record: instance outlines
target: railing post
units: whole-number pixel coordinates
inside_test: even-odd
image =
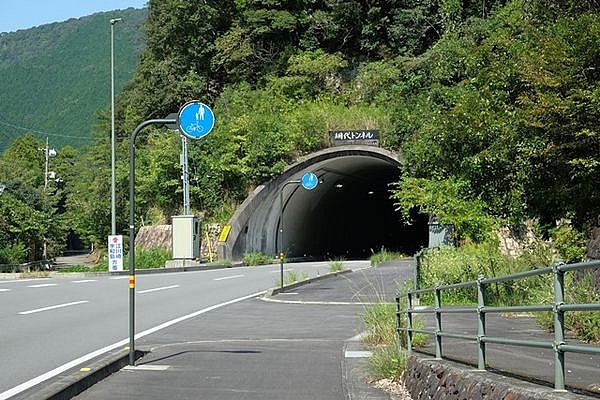
[[[442,328],[442,314],[440,310],[441,308],[441,290],[439,285],[436,285],[434,293],[434,299],[435,321],[436,328],[435,337],[436,344],[435,342],[436,359],[442,359],[442,338],[441,334]]]
[[[419,290],[419,277],[421,269],[421,268],[423,249],[416,254],[416,260],[414,272],[414,288],[415,290]],[[417,304],[419,304],[419,296],[417,293]]]
[[[409,291],[407,294],[407,327],[406,331],[407,335],[407,342],[406,346],[409,353],[412,351],[413,331],[412,332],[413,326],[413,319],[412,312],[413,306],[412,297],[412,293]],[[397,298],[398,322],[398,333],[400,334],[401,327],[400,320],[400,297]]]
[[[478,312],[478,334],[477,332],[479,349],[478,350],[478,370],[486,370],[486,344],[484,339],[486,335],[486,317],[484,309],[485,307],[485,286],[483,281],[485,276],[479,275],[477,282]]]
[[[564,352],[560,347],[565,344],[564,339],[564,333],[565,329],[564,322],[564,311],[560,308],[564,303],[564,272],[560,268],[561,263],[557,263],[553,266],[554,280],[554,289],[555,303],[553,308],[554,318],[554,346],[555,362],[555,391],[565,391],[565,359]]]

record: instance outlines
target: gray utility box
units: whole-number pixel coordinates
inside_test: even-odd
[[[199,257],[200,251],[200,241],[201,235],[199,222],[197,217],[193,215],[183,215],[179,216],[172,216],[172,255],[173,259],[195,259]]]

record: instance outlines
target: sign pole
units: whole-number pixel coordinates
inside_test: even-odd
[[[176,119],[172,118],[147,120],[139,124],[132,133],[130,144],[129,196],[130,204],[129,227],[129,338],[129,365],[135,366],[135,141],[137,136],[142,129],[150,125],[157,124],[170,125],[172,126],[176,124],[183,135],[193,139],[198,139],[207,135],[214,128],[214,115],[211,109],[204,104],[197,101],[192,101],[185,104],[180,110]]]
[[[138,125],[132,134],[130,144],[130,166],[129,177],[130,185],[129,196],[130,200],[129,231],[129,365],[135,366],[135,141],[138,134],[143,128],[153,124],[173,124],[178,121],[174,119],[154,119],[145,121]]]
[[[301,184],[304,189],[311,190],[317,186],[319,182],[318,177],[312,171],[304,174],[300,180],[294,180],[286,182],[281,186],[279,196],[280,209],[279,232],[279,250],[278,254],[280,262],[280,290],[284,292],[284,267],[283,267],[285,255],[283,248],[284,243],[283,240],[283,213],[284,209],[283,196],[283,191],[286,186],[290,184]]]

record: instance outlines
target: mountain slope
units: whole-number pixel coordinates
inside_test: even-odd
[[[124,20],[114,25],[115,63],[115,89],[117,93],[132,76],[138,64],[139,55],[143,48],[143,26],[148,10],[129,8],[41,26],[35,28],[0,34],[0,136],[0,153],[17,137],[29,131],[44,139],[48,136],[52,147],[61,147],[67,144],[77,147],[82,147],[90,143],[92,127],[97,123],[97,111],[110,109],[110,18],[120,18]]]

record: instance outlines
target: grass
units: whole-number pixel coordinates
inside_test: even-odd
[[[309,278],[308,274],[304,273],[303,272],[301,277],[297,272],[294,271],[290,271],[285,273],[284,277],[283,286],[288,285],[296,283],[301,281],[306,280]],[[276,280],[275,285],[277,286],[282,286],[281,283],[281,279]]]
[[[370,262],[372,266],[376,266],[381,264],[385,262],[397,260],[403,257],[402,253],[391,252],[382,247],[379,252],[373,253],[370,258]]]
[[[344,261],[343,259],[334,259],[336,260],[331,260],[329,263],[329,272],[334,273],[343,271],[344,269],[343,265]]]
[[[249,253],[245,253],[243,256],[243,264],[247,266],[252,266],[265,265],[270,264],[276,262],[276,261],[265,254],[260,252],[253,252]]]

